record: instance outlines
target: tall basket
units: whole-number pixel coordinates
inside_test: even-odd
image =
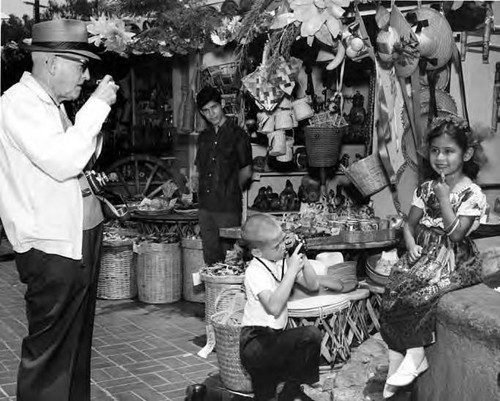
[[[195,287],[193,281],[193,273],[198,273],[204,264],[202,240],[198,238],[183,238],[181,241],[183,273],[183,299],[192,302],[197,302],[201,303],[205,302],[205,291],[202,285]]]
[[[97,297],[101,299],[114,300],[134,298],[137,294],[136,271],[136,267],[133,249],[133,241],[128,239],[121,241],[103,241],[103,249],[98,280]]]
[[[360,160],[353,163],[347,168],[343,167],[343,171],[347,177],[356,187],[365,198],[380,191],[384,188],[389,185],[389,181],[386,175],[382,163],[378,154],[374,153]]]
[[[240,343],[241,321],[246,300],[245,295],[241,288],[237,290],[229,288],[222,291],[217,298],[215,305],[215,313],[211,315],[210,320],[215,332],[217,358],[219,366],[220,376],[221,380],[225,387],[231,390],[244,393],[252,393],[252,387],[251,379],[248,373],[242,366],[240,356]]]
[[[211,276],[206,274],[201,274],[201,278],[205,283],[205,321],[210,323],[210,316],[216,312],[215,307],[217,298],[222,292],[222,291],[227,289],[236,292],[241,292],[241,287],[244,281],[244,275]],[[224,308],[225,299],[219,300],[220,307]]]
[[[306,149],[308,158],[308,165],[311,167],[328,167],[336,165],[339,159],[340,147],[342,141],[342,137],[346,130],[342,127],[315,127],[309,126],[304,128]]]
[[[140,301],[152,304],[172,303],[181,299],[182,280],[181,251],[179,242],[173,243],[153,243],[145,242],[137,245],[137,267],[138,297]]]

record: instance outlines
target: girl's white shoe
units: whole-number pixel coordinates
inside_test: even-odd
[[[429,366],[426,358],[424,358],[417,369],[412,369],[406,364],[402,364],[395,373],[388,378],[385,385],[400,387],[408,385],[413,382],[415,378],[428,369]]]
[[[386,382],[384,386],[383,393],[383,398],[386,399],[391,397],[396,393],[397,389],[397,387],[390,385]]]

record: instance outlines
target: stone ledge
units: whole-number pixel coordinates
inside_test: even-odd
[[[493,348],[500,349],[500,293],[499,293],[483,284],[479,284],[474,286],[452,292],[443,296],[438,305],[437,315],[437,319],[450,330],[467,336],[472,340],[479,341],[488,347]]]

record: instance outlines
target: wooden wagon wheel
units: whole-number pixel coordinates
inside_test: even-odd
[[[179,186],[179,174],[170,167],[162,160],[156,157],[144,154],[136,154],[120,159],[113,163],[104,170],[110,179],[107,189],[112,193],[119,194],[127,198],[137,198],[141,199],[147,196],[169,179],[173,179]]]

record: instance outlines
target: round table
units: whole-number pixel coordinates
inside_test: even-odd
[[[199,233],[198,214],[196,213],[182,214],[184,213],[171,212],[157,215],[151,214],[138,213],[135,211],[131,211],[131,220],[138,222],[141,226],[141,231],[148,234],[158,232],[164,233],[167,232],[175,232],[181,237],[197,236]]]

